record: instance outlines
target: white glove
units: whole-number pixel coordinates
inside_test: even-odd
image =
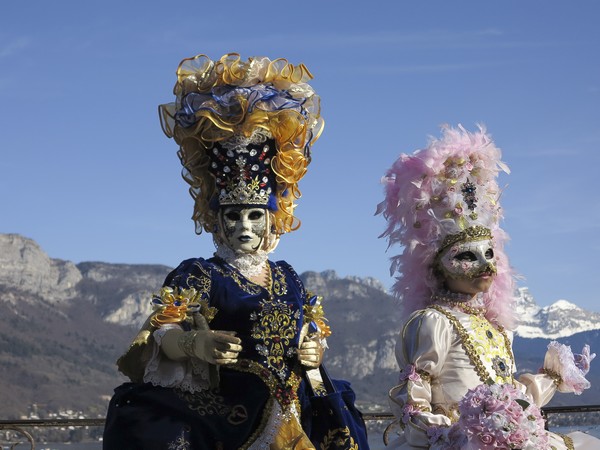
[[[574,354],[574,361],[577,368],[581,371],[584,376],[589,372],[590,366],[591,361],[596,357],[596,353],[590,354],[590,346],[586,344],[583,348],[581,354]]]

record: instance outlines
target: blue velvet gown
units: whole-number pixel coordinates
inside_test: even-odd
[[[305,321],[305,312],[314,298],[308,296],[299,277],[289,265],[282,261],[274,263],[269,261],[272,275],[272,289],[266,289],[249,281],[234,268],[219,258],[186,260],[167,276],[165,285],[174,288],[194,288],[208,304],[211,315],[207,317],[211,329],[233,331],[242,341],[243,348],[236,365],[220,366],[218,387],[199,391],[193,393],[176,387],[165,387],[143,382],[143,378],[126,373],[134,381],[118,386],[110,403],[104,437],[104,450],[203,450],[255,448],[259,442],[267,442],[272,436],[275,416],[289,414],[292,410],[300,412],[299,391],[302,387],[297,357],[300,333]],[[124,355],[130,365],[144,366],[143,348],[152,344],[146,341]],[[190,326],[186,323],[180,323],[185,328]]]

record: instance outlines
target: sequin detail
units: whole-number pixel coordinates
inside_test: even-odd
[[[513,383],[512,369],[514,365],[514,359],[508,337],[502,328],[495,329],[487,319],[474,315],[468,315],[473,332],[469,333],[457,318],[449,311],[438,305],[432,305],[428,307],[437,311],[447,317],[461,338],[461,343],[483,384],[491,380],[496,383]],[[488,338],[487,331],[492,333],[493,339]],[[497,367],[493,367],[495,357],[497,362]],[[505,369],[499,368],[501,360]],[[504,341],[504,346],[498,344]]]

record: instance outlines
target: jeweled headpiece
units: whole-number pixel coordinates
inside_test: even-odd
[[[496,179],[500,171],[509,172],[508,168],[501,160],[501,153],[482,126],[474,133],[469,132],[459,125],[456,129],[444,125],[441,139],[431,139],[429,146],[410,155],[402,154],[388,171],[383,179],[386,198],[378,207],[377,213],[382,213],[389,225],[380,237],[387,237],[390,246],[397,244],[404,247],[402,253],[391,258],[391,274],[397,277],[392,291],[402,302],[406,312],[424,308],[431,300],[431,296],[441,287],[434,270],[434,262],[437,255],[449,246],[461,241],[493,239],[498,271],[492,288],[485,294],[491,316],[498,316],[501,322],[504,316],[504,306],[493,304],[494,299],[500,296],[508,304],[513,295],[512,277],[503,248],[508,235],[498,226],[503,213],[499,203],[500,191]]]
[[[217,197],[213,199],[218,202],[218,206],[243,205],[258,207],[263,207],[275,210],[276,206],[274,192],[276,190],[274,174],[269,166],[276,153],[276,145],[273,139],[263,130],[258,129],[248,138],[241,136],[235,136],[227,141],[217,142],[209,153],[211,161],[209,170],[215,178],[217,190]]]
[[[214,62],[205,55],[184,59],[177,68],[177,80],[174,90],[176,101],[159,107],[162,129],[168,137],[173,137],[180,146],[179,156],[183,167],[182,174],[195,201],[193,218],[198,234],[203,229],[212,232],[217,222],[216,212],[220,206],[230,205],[259,206],[272,210],[274,231],[280,234],[299,228],[299,222],[294,216],[295,201],[300,197],[298,182],[305,174],[309,163],[311,146],[318,138],[323,128],[319,97],[307,83],[313,76],[303,64],[293,65],[282,59],[270,60],[264,57],[255,57],[243,62],[238,54],[231,53]]]

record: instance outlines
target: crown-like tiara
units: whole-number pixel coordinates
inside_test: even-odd
[[[272,172],[270,165],[271,160],[275,153],[276,144],[266,130],[256,129],[250,137],[236,135],[226,141],[215,143],[210,155],[211,160],[210,169],[214,176],[217,188],[219,206],[236,205],[248,205],[269,207],[271,196],[274,190]]]

